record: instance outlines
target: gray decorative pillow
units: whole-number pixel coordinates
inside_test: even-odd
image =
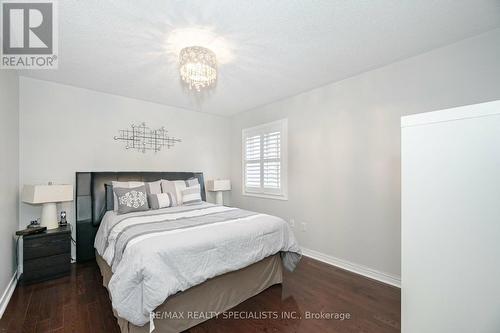
[[[125,188],[127,189],[144,185],[144,182],[134,181],[112,181],[112,184],[113,188]],[[118,205],[117,198],[116,194],[113,195],[114,199],[114,201],[113,208],[114,206],[114,211],[117,211],[118,209]]]
[[[117,198],[117,207],[115,207],[118,214],[123,214],[133,212],[149,210],[149,206],[147,198],[146,188],[145,185],[131,188],[112,188]]]
[[[161,193],[157,194],[148,194],[148,202],[150,206],[151,209],[157,209],[171,207],[176,206],[175,196],[171,193]]]

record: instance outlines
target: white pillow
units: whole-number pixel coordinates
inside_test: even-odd
[[[162,193],[174,193],[176,199],[177,205],[183,205],[183,198],[182,191],[189,187],[196,186],[200,186],[197,178],[192,178],[187,180],[174,180],[176,181],[162,180],[161,183]]]
[[[116,188],[131,188],[138,187],[146,184],[143,182],[134,181],[126,182],[112,181],[113,190],[115,187]],[[114,201],[114,210],[115,212],[118,211],[118,201],[116,193],[113,191]]]
[[[159,181],[149,182],[145,182],[147,194],[158,194],[162,193],[161,186],[161,180],[157,180]]]
[[[162,193],[171,193],[174,197],[176,202],[179,203],[177,196],[177,195],[174,182],[173,181],[165,180],[162,179],[161,182],[161,187]]]
[[[182,196],[183,204],[188,205],[199,204],[202,202],[200,185],[194,185],[196,186],[192,186],[188,187],[182,191]]]

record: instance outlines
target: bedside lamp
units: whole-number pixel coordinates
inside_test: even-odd
[[[223,205],[223,191],[227,191],[231,190],[231,185],[230,180],[209,180],[207,183],[207,190],[212,192],[216,192],[216,204],[219,205]]]
[[[57,214],[57,208],[56,203],[60,202],[73,201],[73,185],[24,185],[22,195],[22,201],[31,204],[43,204],[42,208],[41,225],[47,227],[47,229],[53,229],[58,227]]]

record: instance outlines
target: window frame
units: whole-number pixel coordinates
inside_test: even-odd
[[[269,199],[284,200],[288,200],[288,119],[283,119],[267,123],[261,124],[257,126],[242,129],[241,143],[242,175],[242,195]],[[263,135],[271,132],[279,127],[280,133],[280,192],[272,194],[272,190],[266,191],[263,185],[263,166],[265,159],[263,158],[262,149],[263,144],[261,141],[261,152],[259,161],[261,166],[261,187],[257,191],[249,190],[246,186],[246,138],[253,135]]]

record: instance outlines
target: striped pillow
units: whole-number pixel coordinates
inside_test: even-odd
[[[149,205],[151,209],[158,209],[176,206],[176,204],[175,197],[171,194],[173,193],[157,193],[155,194],[148,194],[148,199]]]
[[[201,189],[199,184],[195,186],[191,186],[183,190],[182,191],[182,204],[187,205],[198,204],[202,202],[201,193],[200,194]]]

